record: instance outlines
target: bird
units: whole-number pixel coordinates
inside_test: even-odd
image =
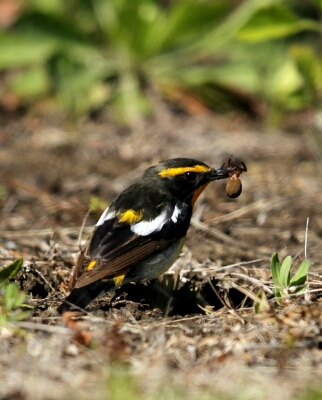
[[[199,196],[211,181],[229,178],[231,172],[234,167],[226,169],[222,167],[218,169],[212,168],[200,161],[188,158],[173,158],[161,162],[145,170],[140,180],[130,186],[119,194],[104,211],[95,226],[92,235],[78,255],[75,266],[70,278],[69,288],[71,292],[56,310],[61,314],[74,308],[83,310],[97,297],[107,292],[113,291],[130,282],[147,281],[157,278],[170,268],[181,252],[190,223],[194,205]]]

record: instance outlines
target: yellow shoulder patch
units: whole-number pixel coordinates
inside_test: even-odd
[[[126,276],[130,269],[131,268],[125,268],[118,273],[120,274],[114,275],[113,279],[114,283],[116,286],[120,286],[123,282]]]
[[[159,172],[159,176],[163,178],[170,176],[174,177],[182,174],[188,172],[197,172],[195,173],[207,172],[211,170],[211,168],[207,166],[203,165],[194,165],[196,166],[186,167],[167,168]]]
[[[142,210],[136,211],[132,209],[130,209],[123,212],[119,215],[119,222],[122,223],[126,223],[131,224],[136,223],[142,220],[143,216],[143,212]]]
[[[94,268],[96,264],[96,260],[92,260],[92,262],[91,260],[87,267],[87,271],[89,271],[93,269]]]

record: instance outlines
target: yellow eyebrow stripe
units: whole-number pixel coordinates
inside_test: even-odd
[[[194,165],[196,166],[187,167],[183,167],[169,168],[165,169],[160,172],[159,171],[159,176],[163,178],[170,176],[175,176],[180,175],[186,172],[194,172],[199,173],[204,172],[208,172],[212,169],[210,167],[203,165]]]
[[[141,210],[136,211],[132,209],[130,209],[123,212],[119,215],[119,222],[122,223],[126,223],[131,224],[136,223],[142,220],[143,216],[143,211]]]

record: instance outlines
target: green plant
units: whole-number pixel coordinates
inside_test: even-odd
[[[23,310],[24,303],[26,295],[23,291],[20,291],[17,285],[13,282],[5,283],[20,271],[23,261],[22,259],[18,259],[1,270],[0,271],[0,325],[12,321],[18,321],[26,319],[30,314],[30,310]]]
[[[100,216],[107,207],[108,205],[108,203],[99,197],[97,196],[91,196],[89,200],[88,207],[93,214],[99,218]]]
[[[269,311],[270,307],[269,303],[268,301],[264,290],[260,289],[260,290],[257,294],[258,301],[254,303],[254,310],[256,314],[258,314],[262,312],[266,312]]]
[[[25,299],[26,295],[23,291],[20,291],[18,287],[15,283],[11,282],[3,287],[4,294],[1,296],[0,294],[0,325],[6,322],[15,321],[20,321],[25,319],[29,317],[31,310],[24,310],[21,308],[24,304]]]
[[[0,270],[0,287],[7,281],[8,281],[14,277],[20,270],[22,266],[23,262],[23,259],[18,259],[16,260],[4,268]]]
[[[277,252],[271,257],[270,267],[272,274],[274,285],[273,293],[275,298],[280,305],[282,299],[287,299],[292,294],[304,292],[308,289],[306,284],[308,269],[309,269],[310,263],[308,259],[306,259],[302,262],[293,276],[291,278],[292,256],[286,256],[282,263],[280,263]]]
[[[298,9],[296,0],[246,0],[242,2],[178,0],[169,2],[165,5],[156,0],[139,0],[132,2],[124,0],[53,0],[44,2],[40,0],[27,0],[13,28],[0,30],[0,69],[11,71],[6,76],[7,88],[25,102],[35,102],[38,98],[51,97],[56,99],[68,112],[78,116],[108,104],[110,112],[124,122],[131,123],[141,116],[152,112],[154,96],[163,96],[191,110],[197,104],[221,110],[236,108],[251,108],[256,112],[259,98],[274,109],[293,110],[316,105],[322,89],[321,60],[318,50],[322,31],[320,21],[305,15],[321,15],[321,3],[310,1],[311,12],[305,13]]]
[[[128,122],[151,111],[151,103],[147,100],[146,87],[162,88],[170,85],[172,72],[178,70],[178,64],[186,64],[178,53],[182,47],[204,33],[213,24],[228,13],[229,8],[225,1],[198,3],[191,0],[174,2],[168,7],[163,7],[155,0],[140,0],[133,2],[122,0],[73,0],[69,2],[58,0],[47,2],[28,0],[12,32],[0,32],[0,68],[15,68],[19,73],[10,75],[9,88],[24,99],[34,99],[38,97],[53,94],[67,110],[79,115],[108,103],[112,111]]]

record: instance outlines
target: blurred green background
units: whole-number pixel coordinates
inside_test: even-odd
[[[20,0],[0,0],[0,42],[1,104],[5,109],[50,107],[57,108],[76,118],[108,108],[117,121],[130,124],[143,117],[152,114],[156,100],[165,99],[174,105],[193,113],[199,113],[209,109],[221,112],[240,110],[256,117],[271,118],[290,112],[321,107],[322,90],[322,0],[198,0]]]

